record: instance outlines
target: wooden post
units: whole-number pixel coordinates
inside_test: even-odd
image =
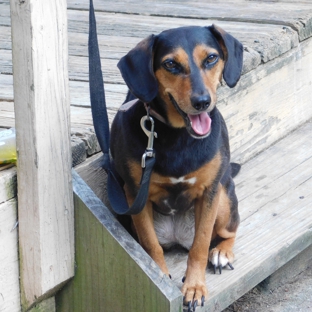
[[[66,0],[43,1],[33,0],[10,0],[11,8],[13,60],[15,116],[16,120],[18,161],[17,165],[18,175],[18,204],[21,290],[22,310],[26,310],[39,301],[54,294],[65,282],[74,275],[74,238],[73,201],[71,175],[70,127],[69,112],[70,108],[69,99],[68,74],[67,7]]]

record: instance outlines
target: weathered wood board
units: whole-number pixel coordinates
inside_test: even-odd
[[[4,312],[21,312],[20,301],[19,272],[18,241],[17,214],[17,203],[16,199],[12,199],[0,203],[0,265],[0,310]]]
[[[17,192],[16,177],[16,168],[14,167],[0,171],[0,251],[0,312],[20,312],[20,297],[19,274],[18,239],[18,226],[17,205],[16,196]]]
[[[0,203],[3,203],[7,201],[16,197],[17,193],[17,184],[16,173],[16,169],[17,168],[13,167],[2,171],[0,171],[0,187],[1,185],[0,192]]]
[[[74,172],[73,177],[75,209],[76,262],[76,273],[74,279],[67,284],[56,296],[56,306],[58,312],[77,312],[110,310],[135,312],[139,311],[172,312],[182,311],[182,293],[174,286],[169,278],[163,275],[159,268],[154,262],[121,226],[118,222],[80,177]]]
[[[173,17],[180,17],[195,19],[205,19],[209,18],[219,20],[225,20],[239,22],[245,22],[288,25],[297,30],[302,41],[312,35],[312,9],[310,3],[299,1],[294,2],[282,1],[275,2],[240,0],[229,1],[225,0],[216,2],[212,0],[208,1],[156,1],[131,1],[131,0],[120,2],[95,0],[94,5],[96,9],[105,12],[109,12],[133,14]],[[78,2],[74,0],[68,0],[68,7],[74,9],[87,9],[89,5],[85,2]]]
[[[67,18],[66,1],[62,0],[44,3],[31,0],[21,3],[17,0],[11,0],[13,61],[14,75],[14,98],[16,125],[16,132],[18,192],[19,246],[21,294],[21,304],[23,312],[32,307],[36,302],[54,294],[61,285],[74,275],[74,222],[71,174],[70,125],[69,113],[70,107],[68,81]]]

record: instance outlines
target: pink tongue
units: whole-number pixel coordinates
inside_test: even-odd
[[[196,134],[200,135],[204,135],[208,133],[210,131],[211,125],[211,120],[209,116],[206,112],[204,112],[198,115],[188,115],[188,116],[190,119],[192,124],[192,128]]]

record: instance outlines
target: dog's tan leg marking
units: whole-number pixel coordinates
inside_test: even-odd
[[[182,293],[185,297],[184,302],[195,301],[201,302],[202,296],[207,297],[208,293],[205,280],[205,272],[207,267],[209,247],[212,235],[213,228],[217,215],[218,203],[219,201],[221,185],[219,185],[218,190],[210,205],[208,204],[209,200],[208,198],[209,190],[206,190],[201,198],[199,198],[195,204],[195,234],[194,241],[189,253],[187,264],[186,277],[182,289]]]
[[[160,245],[154,229],[152,205],[149,201],[145,207],[142,212],[137,215],[133,215],[132,218],[136,232],[138,236],[140,244],[151,257],[158,265],[163,272],[165,274],[169,276],[169,272],[165,261],[163,249]]]
[[[230,225],[230,208],[231,204],[229,199],[224,188],[222,188],[220,198],[217,217],[214,229],[215,233],[220,237],[224,239],[223,241],[219,243],[216,247],[211,250],[209,254],[209,261],[215,266],[220,267],[218,266],[225,267],[228,263],[232,264],[234,260],[234,254],[232,250],[235,242],[236,232],[237,226],[233,230],[235,231],[230,231],[226,228]]]
[[[169,272],[164,258],[164,254],[163,249],[160,245],[157,238],[154,227],[153,220],[153,212],[152,205],[150,201],[148,201],[145,207],[140,213],[136,215],[132,215],[133,224],[140,243],[141,245],[150,256],[158,265],[163,272],[165,274],[169,276]],[[128,194],[126,186],[125,188],[126,194],[129,206],[134,202],[134,199]]]

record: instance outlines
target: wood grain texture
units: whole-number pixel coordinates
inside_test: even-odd
[[[73,205],[71,179],[71,155],[70,151],[68,69],[66,2],[62,0],[45,3],[31,0],[26,2],[11,0],[13,51],[14,85],[14,98],[16,122],[18,161],[17,165],[18,177],[19,227],[21,294],[22,309],[26,310],[45,296],[50,296],[66,281],[74,275],[74,240]]]
[[[20,298],[19,275],[18,240],[18,228],[16,227],[17,217],[17,202],[15,198],[0,204],[0,264],[0,308],[1,312],[20,312]]]
[[[299,1],[292,3],[288,1],[279,3],[274,2],[241,0],[229,1],[218,1],[217,6],[214,0],[206,1],[166,1],[166,0],[154,2],[150,1],[132,1],[130,0],[121,2],[111,1],[104,2],[98,0],[94,1],[95,10],[106,12],[124,13],[157,16],[174,17],[198,19],[208,19],[225,20],[239,22],[246,22],[287,25],[298,31],[301,41],[312,35],[312,9],[310,4]],[[87,3],[73,0],[68,0],[68,7],[72,9],[87,9]]]
[[[312,91],[312,39],[308,39],[300,44],[299,46],[274,61],[260,66],[255,70],[243,76],[236,87],[233,89],[220,89],[218,105],[227,123],[230,139],[232,155],[233,160],[243,163],[257,154],[301,125],[312,117],[311,93]]]
[[[106,188],[107,180],[107,175],[105,171],[102,167],[103,159],[103,153],[99,153],[89,158],[83,163],[78,165],[75,169],[79,175],[84,181],[92,190],[95,194],[105,205],[109,207],[109,202],[107,196],[107,186]]]
[[[30,308],[29,312],[56,312],[55,302],[55,298],[53,297],[51,297],[37,304],[31,309]]]
[[[16,167],[13,167],[2,171],[0,171],[0,204],[9,200],[17,196],[17,184],[16,171]]]
[[[120,311],[148,311],[171,312],[182,311],[182,294],[160,270],[154,262],[120,225],[107,209],[88,187],[76,173],[72,175],[75,195],[75,217],[76,253],[76,262],[77,266],[75,278],[56,295],[57,312],[77,312],[109,310]]]

